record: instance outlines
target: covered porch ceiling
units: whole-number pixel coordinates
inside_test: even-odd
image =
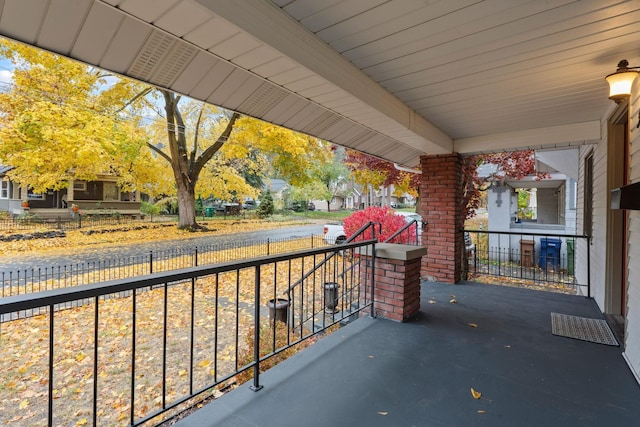
[[[633,65],[640,65],[640,1],[586,0],[525,1],[521,0],[145,0],[0,0],[0,35],[192,97],[412,167],[418,164],[420,155],[483,152],[528,148],[557,148],[595,142],[600,139],[600,120],[612,106],[604,76],[614,71],[619,60],[626,58]]]

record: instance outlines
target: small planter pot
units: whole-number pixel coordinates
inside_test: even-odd
[[[272,324],[274,320],[287,323],[288,315],[288,309],[290,302],[288,299],[279,298],[275,299],[270,299],[267,304],[269,309],[269,317]]]
[[[333,314],[337,312],[339,297],[338,293],[339,287],[338,283],[330,282],[325,282],[324,285],[325,312]]]

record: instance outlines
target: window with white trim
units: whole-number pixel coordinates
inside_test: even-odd
[[[0,199],[8,199],[9,197],[9,181],[5,179],[4,178],[1,182],[0,191]]]
[[[87,182],[85,181],[74,181],[73,184],[73,189],[79,191],[86,191],[87,189]]]
[[[115,201],[119,200],[119,198],[120,192],[116,183],[110,182],[105,182],[103,185],[103,200],[111,200]]]

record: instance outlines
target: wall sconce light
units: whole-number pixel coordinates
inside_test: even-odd
[[[610,90],[609,98],[617,103],[621,102],[629,97],[631,93],[631,88],[632,84],[639,72],[640,67],[629,67],[628,61],[623,59],[618,63],[618,67],[615,73],[609,74],[605,78],[609,84]]]

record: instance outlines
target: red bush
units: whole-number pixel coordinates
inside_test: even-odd
[[[375,236],[379,242],[383,242],[406,224],[404,216],[395,215],[392,209],[388,207],[382,207],[372,206],[356,212],[345,218],[343,222],[345,233],[348,239],[362,227],[369,222],[374,223],[375,231]],[[416,229],[415,225],[405,230],[401,235],[396,237],[391,243],[407,243],[416,240]],[[360,241],[370,239],[372,235],[369,229],[362,235],[356,238],[355,241]]]

